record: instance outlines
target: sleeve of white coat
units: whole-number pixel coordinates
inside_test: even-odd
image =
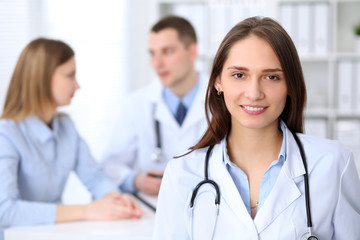
[[[117,186],[120,186],[130,174],[134,172],[132,168],[136,162],[137,156],[138,140],[136,130],[136,126],[135,121],[137,121],[136,114],[136,107],[128,105],[120,108],[119,113],[116,119],[116,125],[112,127],[112,133],[106,148],[105,152],[102,157],[101,161],[101,165],[106,173]],[[127,103],[134,101],[130,98]]]
[[[174,239],[172,240],[180,239],[182,240],[189,239],[185,226],[184,216],[184,212],[185,196],[179,192],[179,179],[177,175],[178,169],[174,168],[173,162],[170,162],[165,170],[158,198],[156,214],[154,231],[153,240],[165,240]]]
[[[335,212],[333,219],[334,229],[334,233],[333,240],[352,239],[360,239],[360,183],[353,157],[352,153],[349,158],[341,176],[340,182],[339,197]]]

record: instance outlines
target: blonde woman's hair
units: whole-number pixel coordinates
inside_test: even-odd
[[[51,80],[56,68],[72,58],[74,55],[74,51],[68,45],[61,41],[42,38],[38,38],[29,43],[22,52],[15,67],[8,89],[1,118],[8,119],[12,119],[17,121],[21,120],[30,114],[34,114],[41,117],[49,111],[54,111],[56,107],[53,98],[51,88]]]

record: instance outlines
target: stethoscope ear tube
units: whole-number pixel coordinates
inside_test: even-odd
[[[307,162],[305,154],[302,143],[301,142],[296,134],[297,133],[292,132],[292,133],[297,144],[300,152],[303,164],[305,171],[304,179],[305,189],[305,199],[306,203],[307,221],[307,225],[310,230],[311,230],[312,226],[311,213],[310,207],[309,182],[308,175]]]
[[[193,191],[190,203],[190,208],[193,208],[196,196],[198,191],[203,184],[207,184],[207,183],[212,185],[215,189],[216,193],[215,203],[216,205],[220,205],[220,190],[217,184],[212,180],[207,179],[202,181],[197,185]]]
[[[215,145],[211,145],[211,147],[210,145],[207,151],[205,160],[204,175],[204,180],[208,180],[208,168],[210,155],[214,146]]]
[[[198,191],[202,185],[207,183],[212,185],[215,189],[216,193],[215,204],[218,205],[220,204],[220,190],[216,182],[208,178],[208,168],[210,155],[214,146],[215,145],[212,145],[208,148],[205,159],[204,174],[204,180],[198,183],[194,190],[193,191],[190,203],[190,205],[191,209],[194,205],[195,199]]]
[[[162,146],[160,134],[160,124],[158,120],[155,120],[155,126],[156,142],[156,146],[158,149],[162,149]]]
[[[191,214],[190,221],[191,228],[190,232],[190,236],[191,240],[193,240],[193,225],[194,205],[195,199],[198,191],[202,185],[207,184],[207,183],[212,185],[215,189],[216,193],[215,204],[216,208],[216,212],[215,223],[212,231],[211,238],[212,240],[214,237],[214,235],[217,221],[219,213],[220,197],[220,191],[219,187],[215,181],[209,179],[208,176],[208,167],[210,155],[214,146],[215,145],[211,145],[208,149],[206,154],[204,168],[204,180],[198,183],[193,191],[190,203],[190,207],[191,211],[190,216]]]
[[[164,159],[162,151],[161,133],[160,128],[160,122],[155,118],[155,114],[156,106],[154,103],[152,112],[154,123],[155,133],[155,137],[156,145],[154,151],[151,155],[150,157],[152,161],[157,163],[161,163],[165,160]]]

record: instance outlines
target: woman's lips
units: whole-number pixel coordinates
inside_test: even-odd
[[[247,114],[254,115],[259,115],[266,111],[266,109],[269,107],[259,106],[253,106],[245,105],[241,105],[241,107]]]

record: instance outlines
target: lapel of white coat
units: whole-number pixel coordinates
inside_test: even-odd
[[[156,102],[155,117],[160,123],[171,127],[172,128],[179,128],[179,126],[176,120],[166,105],[163,99],[161,98],[159,98]]]
[[[162,94],[163,87],[158,79],[155,79],[152,83],[150,87],[149,93],[151,94],[149,95],[150,101],[150,107],[151,111],[150,113],[153,117],[154,118],[160,122],[160,125],[166,125],[172,127],[170,128],[175,128],[179,127],[178,124],[170,111],[166,105],[163,99]]]
[[[168,108],[163,99],[162,94],[162,90],[163,88],[160,83],[157,82],[152,84],[152,95],[150,96],[152,104],[156,106],[155,113],[155,119],[159,120],[161,124],[162,123],[166,123],[172,127],[185,129],[193,126],[198,122],[203,119],[205,119],[205,97],[207,86],[207,79],[203,75],[199,74],[199,88],[194,100],[191,106],[188,111],[181,128],[178,124],[176,120]]]
[[[184,121],[183,126],[185,128],[193,126],[198,122],[203,119],[205,119],[205,97],[207,85],[207,79],[203,76],[199,74],[199,79],[198,77],[199,85],[198,92],[197,92],[192,104],[190,108],[188,111]]]
[[[188,111],[184,120],[183,127],[186,128],[192,126],[193,126],[198,122],[203,119],[205,119],[205,102],[203,98],[202,97],[203,95],[199,92],[195,98],[193,103]]]
[[[209,178],[215,181],[219,185],[221,198],[220,203],[220,213],[222,208],[226,203],[231,210],[239,219],[246,227],[250,231],[256,231],[255,225],[244,204],[236,186],[231,176],[227,170],[223,162],[222,157],[222,147],[221,143],[214,146],[212,156],[210,157],[209,170]]]
[[[287,141],[286,145],[287,151],[287,158],[282,169],[279,174],[278,178],[273,188],[262,206],[259,210],[254,220],[259,234],[268,226],[291,204],[298,198],[302,195],[296,184],[295,177],[297,180],[301,176],[305,174],[305,170],[303,166],[301,156],[297,145],[290,131],[287,130]]]

